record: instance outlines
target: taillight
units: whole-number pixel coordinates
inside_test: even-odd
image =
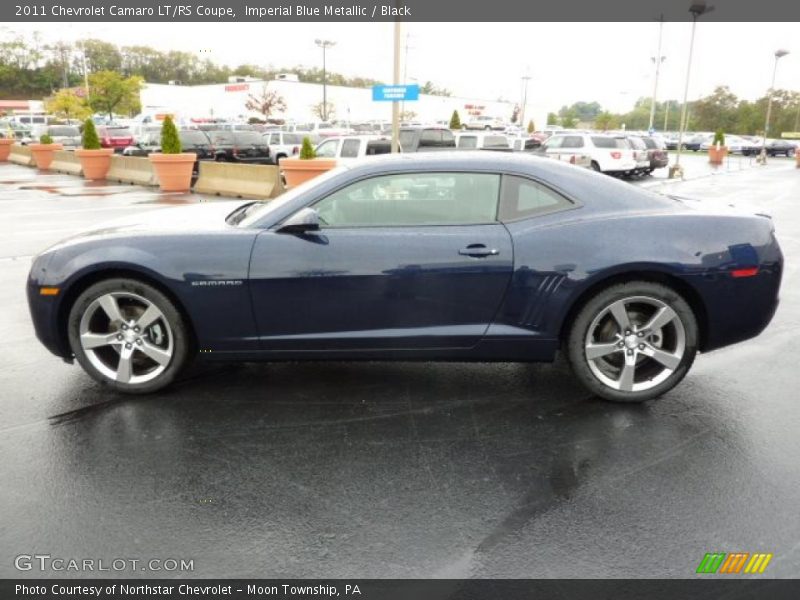
[[[756,276],[760,268],[756,267],[751,267],[747,268],[738,269],[731,271],[731,276],[735,278],[742,278]]]
[[[106,137],[105,136],[102,140],[103,144],[108,146],[111,145],[111,142],[110,138]]]
[[[572,155],[570,158],[569,162],[574,165],[576,163],[576,159],[575,155]]]
[[[294,148],[293,146],[292,153],[293,155],[298,153],[299,150],[297,146],[295,146]]]
[[[619,159],[622,157],[622,153],[618,151],[611,151],[610,154],[611,158],[615,159]]]

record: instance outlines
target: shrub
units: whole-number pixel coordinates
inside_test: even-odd
[[[40,143],[43,144],[48,145],[53,143],[53,140],[51,136],[47,134],[44,134],[40,136]]]
[[[85,121],[85,123],[82,135],[82,148],[88,150],[94,150],[101,149],[101,146],[94,122],[90,118]]]
[[[451,117],[449,125],[450,129],[461,129],[462,126],[459,115],[457,110],[454,110]]]
[[[161,132],[161,152],[164,154],[181,154],[182,148],[177,129],[171,117],[170,116],[166,116],[163,122]]]
[[[535,125],[533,121],[534,120],[530,120],[527,126],[527,132],[530,134],[534,132],[535,130]]]
[[[716,146],[718,143],[721,147],[725,145],[725,142],[723,130],[719,129],[715,132],[712,145]]]
[[[316,154],[309,137],[303,137],[302,145],[300,153],[299,158],[303,160],[307,160],[315,158]]]

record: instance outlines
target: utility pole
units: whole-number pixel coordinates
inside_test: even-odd
[[[406,33],[405,39],[405,43],[403,65],[403,85],[406,86],[408,80],[407,76],[408,58],[409,45],[410,33]],[[401,117],[405,112],[405,100],[403,100],[401,104]]]
[[[668,129],[668,121],[670,105],[670,101],[668,99],[666,102],[665,111],[665,115],[663,131],[666,132]]]
[[[771,85],[768,94],[768,103],[765,122],[764,130],[762,138],[762,146],[759,158],[759,161],[762,165],[766,163],[766,143],[769,127],[771,114],[772,102],[774,91],[778,60],[789,53],[787,50],[779,49],[774,54],[775,59]]]
[[[650,58],[655,64],[655,77],[650,114],[648,131],[652,131],[654,126],[655,111],[656,107],[657,94],[661,63],[667,58],[661,55],[663,28],[664,23],[663,14],[659,18],[659,31],[657,55]]]
[[[398,17],[394,24],[394,53],[393,76],[393,85],[397,86],[400,85],[400,65],[401,43],[401,23]],[[392,128],[391,153],[399,153],[399,101],[392,101]]]
[[[528,84],[531,78],[529,73],[526,69],[526,74],[522,77],[523,85],[523,94],[522,103],[519,120],[520,122],[520,128],[523,129],[526,127],[525,122],[525,114],[527,102]]]
[[[323,102],[321,114],[322,118],[322,121],[328,121],[327,91],[326,60],[326,50],[336,45],[336,41],[316,39],[315,44],[322,49],[323,55]]]
[[[682,150],[682,144],[687,122],[688,95],[691,71],[695,35],[697,19],[702,15],[715,9],[713,6],[707,6],[704,0],[693,0],[689,10],[693,17],[691,33],[689,52],[686,75],[684,94],[679,131],[676,159],[675,164],[669,168],[669,178],[682,177],[683,171],[680,165],[680,161]]]

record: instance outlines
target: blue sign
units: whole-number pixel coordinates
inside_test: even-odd
[[[372,97],[373,101],[415,101],[419,99],[419,84],[412,84],[410,85],[375,85],[372,89]]]

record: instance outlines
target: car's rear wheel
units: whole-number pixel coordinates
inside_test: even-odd
[[[697,352],[698,332],[696,318],[686,300],[669,287],[651,282],[635,281],[608,287],[589,300],[577,315],[568,337],[567,357],[575,374],[585,386],[597,395],[608,400],[624,402],[640,402],[658,397],[671,389],[681,381],[691,367]]]
[[[597,172],[600,172],[601,170],[599,164],[595,161],[591,161],[591,169]]]
[[[150,285],[131,279],[116,278],[100,282],[89,287],[77,298],[69,313],[68,333],[71,349],[84,370],[99,382],[121,392],[132,393],[145,393],[155,391],[169,385],[185,366],[190,356],[190,339],[187,327],[179,311],[165,295]]]

